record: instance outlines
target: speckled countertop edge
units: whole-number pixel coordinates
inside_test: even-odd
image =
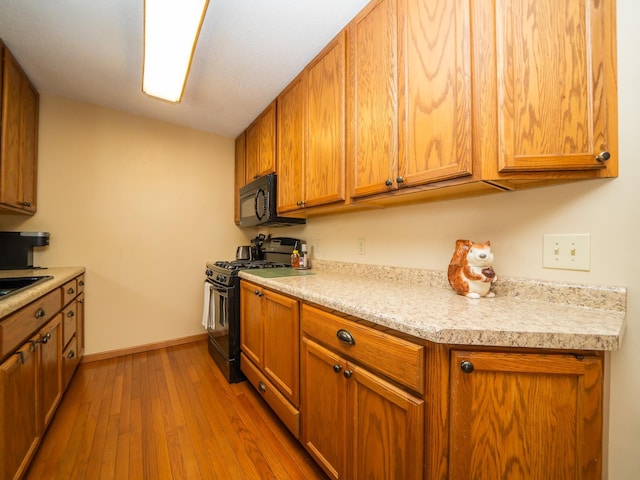
[[[0,278],[42,276],[51,276],[52,278],[15,294],[0,299],[0,319],[5,317],[16,311],[49,292],[62,285],[68,281],[85,272],[85,267],[53,267],[49,268],[14,270],[0,270]]]
[[[250,271],[242,271],[239,276],[280,292],[433,342],[450,344],[615,351],[620,348],[625,327],[626,289],[622,287],[575,285],[500,277],[495,286],[496,298],[471,299],[455,294],[448,285],[445,272],[316,260],[313,265],[315,275],[266,279],[251,275]]]

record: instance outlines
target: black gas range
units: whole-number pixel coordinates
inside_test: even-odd
[[[245,379],[240,368],[240,278],[238,274],[241,270],[284,267],[289,266],[292,250],[300,248],[300,240],[288,237],[266,238],[256,251],[261,258],[252,260],[239,260],[210,262],[206,264],[205,295],[203,322],[205,323],[209,337],[208,349],[211,356],[224,374],[230,383],[236,383]]]

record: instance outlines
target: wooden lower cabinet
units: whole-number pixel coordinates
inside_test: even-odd
[[[452,350],[451,354],[450,427],[449,479],[600,479],[602,475],[602,357],[577,354],[489,352]]]
[[[39,358],[40,372],[39,376],[40,394],[40,409],[42,417],[42,426],[44,430],[49,424],[62,397],[63,390],[62,371],[62,314],[58,314],[40,331],[39,342]]]
[[[282,295],[246,281],[242,281],[240,290],[241,300],[241,368],[249,380],[297,438],[299,433],[299,302],[293,298]]]
[[[73,280],[73,292],[69,291],[69,283],[39,298],[18,311],[2,319],[2,347],[6,348],[0,368],[0,480],[20,479],[28,468],[43,435],[53,417],[65,390],[83,354],[84,336],[84,275]],[[19,340],[31,335],[28,341],[20,346]],[[69,303],[63,310],[65,294]],[[82,287],[78,296],[77,286]]]
[[[26,470],[40,440],[41,432],[40,421],[38,417],[38,366],[37,337],[33,337],[0,365],[0,478],[9,480],[20,478]]]
[[[423,475],[424,429],[424,402],[378,376],[303,336],[301,358],[302,381],[301,390],[302,428],[301,432],[303,445],[332,479],[420,479]]]

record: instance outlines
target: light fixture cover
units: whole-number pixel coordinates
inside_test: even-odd
[[[209,1],[205,0],[144,0],[144,36],[143,91],[148,95],[176,103],[180,102],[189,71],[194,50]]]

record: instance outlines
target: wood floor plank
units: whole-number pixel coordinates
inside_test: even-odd
[[[320,480],[326,477],[297,441],[247,382],[229,385],[208,354],[206,342],[193,343],[83,364],[78,369],[26,475],[25,480],[57,479],[124,480],[153,479],[184,480],[213,479],[252,479]]]

